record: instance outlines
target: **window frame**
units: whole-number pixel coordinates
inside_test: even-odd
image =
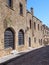
[[[31,38],[29,36],[29,47],[31,47]]]
[[[36,36],[34,39],[34,43],[36,43]]]
[[[6,48],[12,48],[12,49],[15,49],[15,34],[14,31],[11,28],[7,28],[4,33],[4,47],[6,49]],[[7,38],[6,36],[8,36]],[[13,38],[11,39],[11,37]],[[9,39],[10,41],[8,41]],[[6,42],[8,42],[8,44]],[[10,42],[12,42],[11,44]],[[10,34],[12,34],[10,35]],[[11,41],[11,40],[13,40]],[[12,36],[11,35],[12,35]]]
[[[18,33],[18,44],[21,45],[19,46],[24,45],[24,34],[23,30],[20,30]],[[20,35],[20,33],[21,33],[21,34]]]
[[[38,31],[40,28],[38,23],[38,25]]]
[[[36,31],[36,22],[34,22],[34,28]]]
[[[31,25],[31,18],[29,22],[30,26],[30,30],[32,26]]]
[[[23,5],[24,4],[20,3],[19,4],[20,12],[19,10],[21,16],[22,14],[23,16]]]
[[[7,6],[12,9],[13,7],[13,0],[7,0],[7,4],[9,4]]]

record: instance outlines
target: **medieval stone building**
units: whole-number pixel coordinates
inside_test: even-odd
[[[43,25],[43,43],[44,45],[48,45],[49,43],[49,28],[45,25]]]
[[[44,45],[43,42],[43,28],[44,30],[42,22],[36,17],[32,14],[34,14],[33,9],[32,7],[30,13],[26,8],[27,2],[26,4],[27,0],[0,0],[0,57],[1,57],[11,54],[12,51],[15,50],[19,52],[22,51],[26,50],[30,47],[33,48],[37,48]],[[48,30],[49,32],[49,29]]]

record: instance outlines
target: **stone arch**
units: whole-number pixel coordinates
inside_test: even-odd
[[[18,41],[19,45],[24,45],[24,32],[21,28],[18,33]]]
[[[13,28],[10,27],[6,29],[4,33],[4,47],[7,48],[12,47],[10,48],[15,49],[15,32]]]

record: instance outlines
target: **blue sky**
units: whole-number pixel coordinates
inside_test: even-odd
[[[27,8],[29,11],[32,6],[34,9],[34,15],[38,18],[44,23],[42,24],[46,24],[49,28],[49,0],[27,0]]]

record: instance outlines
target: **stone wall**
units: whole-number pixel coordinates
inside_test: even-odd
[[[8,0],[0,0],[0,57],[1,57],[5,56],[11,53],[11,51],[14,51],[12,50],[14,49],[10,48],[5,49],[4,44],[4,34],[6,29],[9,28],[13,30],[15,37],[14,36],[15,41],[14,39],[15,44],[14,42],[15,48],[14,50],[19,51],[17,52],[23,51],[29,48],[29,47],[33,48],[37,48],[43,45],[43,32],[41,29],[42,25],[42,22],[32,14],[35,14],[33,13],[33,9],[31,7],[31,12],[27,11],[26,8],[26,0],[13,0],[13,7],[11,8],[8,6],[7,1]],[[24,45],[19,45],[18,42],[18,34],[20,30],[23,30],[24,34]],[[20,3],[23,5],[23,15],[20,15],[20,5],[19,7]],[[36,31],[34,28],[34,21],[36,24]],[[31,46],[29,46],[29,45],[29,37],[31,40],[31,44],[30,42]],[[39,38],[41,42],[41,38],[42,40],[42,44],[40,43],[39,42]],[[36,38],[36,43],[34,42],[34,38]],[[31,21],[31,29],[30,26],[30,19]],[[38,25],[39,23],[39,28],[40,28],[38,31]]]

